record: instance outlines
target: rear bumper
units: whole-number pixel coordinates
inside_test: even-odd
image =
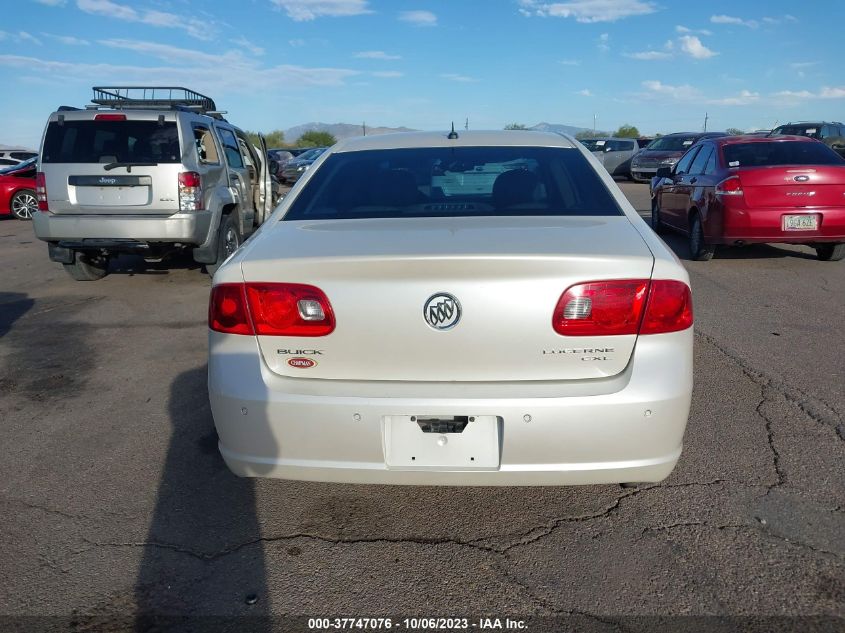
[[[845,242],[845,207],[812,209],[779,208],[746,210],[742,209],[729,209],[724,212],[722,235],[713,236],[712,243],[719,244],[733,244],[740,241],[744,243],[792,243],[797,244]],[[782,218],[786,215],[819,215],[819,228],[815,231],[782,230]]]
[[[534,383],[527,387],[516,383],[404,384],[285,378],[272,373],[262,361],[254,337],[210,333],[209,394],[223,458],[236,475],[356,483],[451,485],[563,485],[660,481],[669,475],[679,458],[691,400],[693,328],[682,332],[640,338],[625,375],[604,381],[595,381],[594,395],[585,395],[583,383],[576,391],[562,383]],[[498,467],[487,469],[449,469],[401,468],[387,467],[386,429],[390,416],[421,415],[494,415],[500,419]]]
[[[198,245],[206,241],[212,221],[212,211],[203,211],[194,213],[181,213],[165,216],[114,215],[61,215],[40,212],[33,215],[33,223],[35,234],[39,239],[46,241],[63,241],[89,239],[135,240],[141,242],[174,242]]]

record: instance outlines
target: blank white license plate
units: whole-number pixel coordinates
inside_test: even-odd
[[[813,214],[809,215],[784,215],[782,219],[782,224],[783,230],[791,230],[795,231],[808,230],[818,230],[818,215]]]
[[[474,420],[467,422],[462,432],[424,432],[414,416],[384,416],[384,436],[385,460],[388,468],[454,470],[497,470],[500,463],[500,425],[497,416],[473,416]]]

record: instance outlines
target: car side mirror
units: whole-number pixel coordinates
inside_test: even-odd
[[[605,152],[609,152],[613,151],[612,147],[608,146],[604,149]]]
[[[279,167],[279,163],[275,160],[271,160],[269,163],[269,169],[270,173],[274,174],[278,172]]]
[[[658,167],[656,174],[656,177],[663,178],[668,178],[672,176],[672,167]]]

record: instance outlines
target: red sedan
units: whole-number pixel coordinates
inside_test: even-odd
[[[804,244],[814,248],[821,261],[841,260],[845,255],[845,159],[819,141],[797,136],[760,137],[732,136],[702,140],[687,151],[674,168],[661,169],[652,182],[652,226],[657,230],[668,227],[688,234],[692,259],[701,261],[711,259],[717,245],[741,245],[753,243],[779,243]]]
[[[38,206],[36,194],[36,157],[15,165],[0,170],[0,216],[10,214],[22,220],[30,220],[33,213],[37,212]]]

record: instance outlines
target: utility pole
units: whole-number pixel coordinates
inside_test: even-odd
[[[597,116],[594,112],[593,120],[594,118],[593,131],[593,135],[597,134],[596,133],[596,126]]]
[[[366,123],[364,122],[362,122],[363,136],[366,136]]]
[[[465,121],[465,130],[467,130],[468,132],[469,126],[468,116]]]
[[[707,111],[705,114],[703,131],[706,132],[707,132],[707,125],[709,117]]]

